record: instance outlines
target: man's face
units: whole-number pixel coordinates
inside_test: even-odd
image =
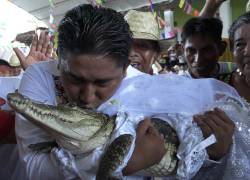
[[[211,38],[201,37],[203,36],[198,35],[194,35],[186,39],[184,46],[184,54],[187,61],[188,69],[191,74],[194,78],[199,78],[210,77],[212,74],[216,69],[217,63],[220,56],[221,51],[218,46],[216,42]]]
[[[130,54],[129,58],[130,62],[131,65],[141,71],[146,73],[150,73],[150,72],[152,65],[157,58],[158,54],[156,51],[154,51],[152,46],[151,43],[146,40],[134,40],[132,48]]]
[[[246,78],[246,82],[250,85],[250,33],[249,35],[250,28],[250,24],[246,24],[237,29],[234,36],[234,42],[233,53],[235,62],[237,63],[238,67],[245,77]]]
[[[21,67],[11,67],[7,65],[0,65],[0,77],[6,77],[13,76],[17,76],[19,75],[21,71]]]
[[[111,97],[115,92],[119,86],[126,72],[126,67],[118,67],[116,61],[109,57],[103,57],[95,55],[80,55],[78,56],[72,56],[67,60],[68,64],[68,68],[66,69],[60,66],[61,77],[63,86],[68,97],[71,102],[77,103],[78,106],[88,108],[96,108]]]

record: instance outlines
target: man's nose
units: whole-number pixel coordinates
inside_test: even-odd
[[[130,52],[130,56],[129,54],[130,57],[134,57],[138,56],[138,53],[137,52],[133,47]]]
[[[198,51],[195,55],[195,58],[194,62],[196,63],[200,63],[201,61],[201,55]]]
[[[81,104],[88,106],[89,105],[93,104],[95,100],[95,88],[93,84],[91,83],[85,83],[85,84],[81,86],[80,94],[80,98]]]

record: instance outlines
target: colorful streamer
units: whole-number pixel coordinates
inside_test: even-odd
[[[185,0],[180,0],[179,7],[182,8],[183,8],[184,4],[185,4]]]
[[[54,18],[53,14],[54,4],[53,0],[48,0],[49,2],[50,7],[49,12],[49,32],[52,37],[55,32],[57,28],[56,24],[54,22]]]
[[[152,0],[148,0],[149,4],[150,4],[149,7],[150,11],[151,11],[155,18],[157,18],[157,14],[154,9],[153,5]]]
[[[149,7],[152,13],[154,14],[154,10],[152,0],[148,0],[148,1],[150,5]]]
[[[192,10],[193,10],[192,6],[190,4],[186,5],[188,6],[187,11],[186,10],[187,14],[192,14]]]
[[[183,10],[183,11],[188,14],[196,17],[199,16],[199,11],[193,8],[192,5],[194,2],[194,0],[180,0],[179,7],[184,9]]]

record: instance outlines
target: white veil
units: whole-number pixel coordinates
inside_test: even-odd
[[[236,124],[240,124],[244,123],[247,130],[250,126],[249,114],[246,116],[246,107],[244,102],[239,96],[235,89],[226,84],[214,79],[191,79],[171,74],[173,75],[160,75],[156,76],[144,75],[126,79],[113,97],[100,107],[99,110],[112,116],[118,112],[125,112],[130,115],[128,119],[134,119],[130,121],[139,120],[135,123],[147,116],[154,116],[161,113],[162,118],[169,122],[176,130],[181,142],[178,152],[180,159],[177,174],[179,179],[189,179],[195,175],[207,158],[205,147],[215,142],[211,138],[202,143],[203,137],[201,132],[194,122],[192,124],[192,115],[200,113],[209,110],[214,107],[218,106],[225,111]],[[247,178],[239,178],[242,179],[250,179],[250,175],[247,175],[250,165],[249,138],[243,132],[236,129],[232,150],[227,159],[228,164],[218,165],[210,165],[215,169],[219,168],[218,172],[221,177],[224,171],[225,180],[237,176],[231,172],[239,171],[239,163],[241,164],[243,173]],[[117,129],[123,133],[118,133],[117,136],[128,131],[133,132],[130,128],[122,123],[123,128]],[[206,173],[208,178],[212,177],[211,172],[214,171],[209,171],[210,173]],[[192,157],[195,150],[200,152],[196,153],[196,157]],[[237,113],[236,105],[240,109],[241,113]],[[215,174],[213,179],[217,179],[217,175]],[[248,124],[245,123],[246,119],[248,117]],[[196,159],[195,163],[190,159]],[[118,126],[119,127],[119,122],[117,122]],[[198,175],[196,177],[202,177]],[[238,157],[242,160],[237,159]]]

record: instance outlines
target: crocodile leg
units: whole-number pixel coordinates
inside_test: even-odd
[[[112,177],[112,173],[116,170],[119,165],[121,165],[127,153],[128,153],[132,143],[133,137],[133,136],[128,134],[124,134],[115,139],[108,147],[102,158],[100,162],[98,171],[96,176],[96,180],[114,180],[118,178]]]

